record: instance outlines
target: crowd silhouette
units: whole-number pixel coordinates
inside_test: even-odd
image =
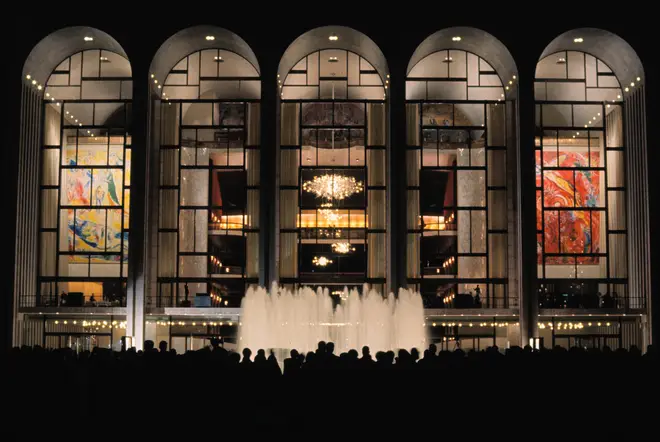
[[[26,410],[32,410],[28,416],[60,419],[62,413],[74,419],[89,422],[115,418],[130,409],[145,419],[204,419],[211,415],[225,423],[250,424],[303,424],[313,422],[325,413],[342,417],[339,421],[383,418],[393,406],[401,417],[432,419],[462,410],[456,418],[489,412],[514,414],[522,395],[545,397],[540,403],[522,401],[523,410],[534,413],[528,406],[548,407],[556,400],[558,405],[578,389],[581,398],[568,400],[612,404],[613,395],[622,392],[621,387],[634,383],[636,389],[627,391],[629,401],[631,392],[639,391],[660,373],[656,350],[650,345],[643,355],[639,348],[621,349],[555,348],[551,350],[514,347],[502,351],[495,346],[481,351],[441,350],[433,343],[420,354],[417,349],[371,353],[369,346],[336,355],[333,342],[319,342],[316,350],[305,354],[293,349],[283,361],[278,361],[273,351],[243,349],[241,354],[224,349],[219,340],[212,340],[211,345],[203,349],[179,354],[164,342],[146,341],[142,352],[132,348],[118,353],[102,348],[78,353],[69,348],[51,349],[36,347],[15,348],[10,352],[9,363],[14,418],[20,419]],[[58,407],[34,407],[44,402]],[[562,394],[552,390],[561,385]]]

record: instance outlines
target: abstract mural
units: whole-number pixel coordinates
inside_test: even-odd
[[[541,249],[545,246],[545,253],[587,254],[600,252],[600,230],[601,212],[581,209],[599,207],[600,203],[600,170],[576,170],[570,168],[599,167],[599,153],[562,152],[543,152],[543,171],[541,167],[541,152],[536,150],[536,186],[543,189],[537,192],[537,230],[544,232],[543,237],[538,235],[538,262],[541,263],[542,258]],[[545,264],[558,265],[575,263],[574,257],[567,256],[546,257]],[[599,257],[588,256],[578,258],[578,264],[598,264]],[[554,208],[563,210],[552,210]]]

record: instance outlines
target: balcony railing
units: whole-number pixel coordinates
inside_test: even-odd
[[[502,296],[490,295],[484,295],[478,298],[469,294],[450,294],[443,296],[439,296],[435,293],[423,293],[422,297],[425,308],[436,309],[495,309],[518,308],[518,299],[507,295]]]
[[[94,296],[72,293],[63,295],[21,295],[19,298],[19,307],[27,308],[36,307],[72,307],[81,308],[81,307],[93,309],[94,308],[101,308],[126,307],[126,296],[109,298],[100,296]]]
[[[638,310],[646,308],[646,301],[645,297],[626,296],[592,293],[539,293],[539,307],[546,309],[603,309]]]

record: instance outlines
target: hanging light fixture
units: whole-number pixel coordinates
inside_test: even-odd
[[[333,243],[331,246],[333,250],[335,253],[346,254],[352,251],[355,251],[355,248],[350,246],[352,245],[348,242],[336,242],[338,243]]]
[[[333,264],[333,261],[324,256],[320,256],[320,257],[315,256],[313,259],[312,263],[316,266],[321,267],[325,267],[329,264]]]
[[[329,226],[335,226],[342,218],[342,216],[337,209],[333,209],[332,203],[325,203],[320,206],[324,208],[318,209],[319,215],[323,217]]]
[[[303,183],[303,190],[313,193],[320,198],[342,200],[360,192],[363,190],[363,182],[357,181],[354,177],[350,177],[336,173],[334,174],[326,174],[319,176],[315,176],[313,180],[309,180]]]

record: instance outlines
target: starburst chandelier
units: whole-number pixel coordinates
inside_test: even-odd
[[[352,245],[348,242],[336,242],[338,243],[333,243],[331,246],[333,250],[335,253],[346,254],[352,251],[355,251],[355,248],[350,246]]]
[[[342,218],[342,216],[337,209],[333,209],[332,203],[325,203],[321,205],[322,208],[318,210],[319,215],[323,217],[326,221],[328,225],[332,227],[337,225],[337,224]]]
[[[313,259],[312,263],[316,266],[322,267],[326,267],[328,264],[332,264],[334,262],[333,261],[324,256],[319,257],[315,256]]]
[[[352,177],[339,174],[326,174],[319,176],[315,176],[313,180],[310,180],[303,183],[303,190],[313,193],[318,197],[329,200],[333,199],[342,200],[362,191],[363,189],[363,183]]]

